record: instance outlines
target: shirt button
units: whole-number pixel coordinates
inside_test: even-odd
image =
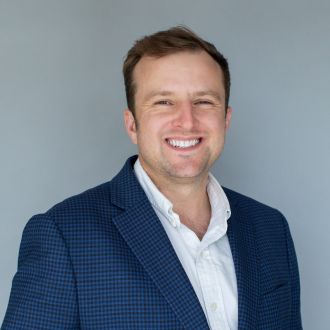
[[[217,307],[217,303],[212,303],[210,306],[212,311],[216,311],[218,306]]]
[[[209,251],[207,250],[203,250],[201,254],[202,257],[204,258],[208,258],[209,256]]]

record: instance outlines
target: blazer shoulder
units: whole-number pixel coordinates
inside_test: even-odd
[[[259,230],[267,232],[273,230],[278,230],[283,233],[283,229],[287,226],[287,221],[283,214],[277,209],[267,205],[254,199],[227,188],[223,188],[229,201],[232,213],[236,214],[237,218],[244,222],[253,225],[257,231]]]
[[[87,208],[92,207],[96,207],[100,204],[102,204],[108,201],[110,197],[111,187],[111,181],[109,181],[92,188],[91,188],[80,193],[69,197],[51,207],[47,212],[50,215],[57,212],[60,212],[65,209],[76,209],[82,207]]]
[[[43,214],[39,214],[37,218],[40,219],[46,218],[56,223],[58,227],[69,228],[69,227],[76,228],[82,225],[82,228],[85,228],[87,224],[93,225],[97,223],[104,222],[109,223],[109,220],[121,213],[126,206],[131,204],[136,205],[144,196],[134,174],[133,169],[134,157],[127,160],[124,166],[111,180],[96,186],[71,197],[67,198],[56,204]]]
[[[106,217],[111,217],[110,213],[112,209],[110,200],[111,190],[111,181],[109,181],[75,195],[67,198],[56,204],[46,211],[33,217],[29,220],[38,219],[38,221],[45,221],[47,220],[56,223],[57,227],[61,228],[73,226],[75,227],[89,223],[95,223],[98,219]]]
[[[231,206],[236,207],[242,208],[243,209],[245,208],[255,210],[253,209],[258,209],[264,211],[278,214],[279,216],[283,216],[281,212],[277,209],[263,203],[255,199],[237,192],[228,188],[224,187],[223,188]]]
[[[77,211],[81,209],[85,211],[89,209],[103,209],[116,208],[116,207],[125,209],[128,206],[136,205],[145,197],[142,189],[136,178],[133,169],[133,165],[136,157],[132,157],[128,159],[123,167],[111,180],[97,186],[89,189],[81,193],[68,198],[57,204],[48,211],[49,214],[53,214],[58,213],[64,210],[72,210]]]

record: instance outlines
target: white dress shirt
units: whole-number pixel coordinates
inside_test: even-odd
[[[206,316],[210,329],[225,330],[229,329],[236,330],[238,322],[238,310],[236,277],[233,260],[227,235],[227,221],[231,214],[229,202],[222,188],[212,174],[209,174],[209,181],[207,186],[207,190],[211,207],[211,217],[208,229],[201,241],[192,230],[180,222],[180,218],[173,210],[173,205],[158,189],[144,170],[138,158],[134,166],[134,170],[138,180],[146,194],[165,230],[180,261],[192,285]]]

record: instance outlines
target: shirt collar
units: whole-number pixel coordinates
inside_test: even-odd
[[[211,206],[212,212],[212,217],[217,217],[217,215],[223,215],[227,221],[231,215],[231,211],[229,202],[227,197],[224,191],[219,183],[215,177],[210,173],[209,174],[209,181],[207,186],[207,190]]]
[[[165,215],[174,227],[179,226],[180,222],[179,218],[173,211],[173,205],[159,190],[144,170],[138,158],[134,165],[134,172],[148,199],[152,205]],[[225,193],[215,177],[209,172],[209,179],[207,189],[211,207],[211,219],[208,231],[213,229],[219,227],[226,231],[227,227],[227,221],[231,214],[229,202]]]
[[[214,176],[209,172],[209,181],[207,186],[207,190],[211,207],[211,217],[209,225],[207,231],[204,236],[202,240],[202,244],[201,249],[204,245],[208,245],[216,241],[224,235],[227,231],[227,221],[231,215],[231,211],[229,202],[226,195],[221,186]]]

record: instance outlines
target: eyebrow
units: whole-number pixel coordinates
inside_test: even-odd
[[[163,90],[154,90],[152,91],[146,95],[145,99],[148,100],[156,96],[169,96],[174,94],[174,92]]]
[[[191,94],[194,97],[211,96],[215,98],[219,101],[222,101],[222,99],[221,95],[217,92],[213,90],[202,90],[204,91],[199,91]],[[162,90],[155,90],[153,91],[152,91],[146,95],[145,99],[148,100],[156,96],[171,96],[175,94],[176,93],[172,91]]]
[[[222,99],[221,95],[217,92],[213,90],[204,90],[206,91],[202,91],[194,93],[193,92],[193,96],[199,96],[197,97],[206,96],[211,96],[215,98],[219,101],[222,101]]]

